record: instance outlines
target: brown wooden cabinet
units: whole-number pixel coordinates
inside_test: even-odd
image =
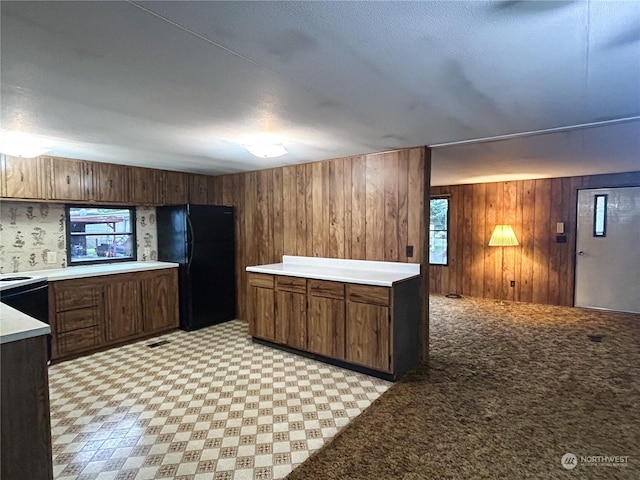
[[[209,176],[203,175],[197,175],[193,174],[188,176],[189,178],[189,202],[195,204],[200,204],[204,205],[209,204],[209,197],[208,193],[209,187]]]
[[[155,170],[146,168],[136,167],[129,167],[129,185],[130,193],[129,198],[131,203],[135,205],[149,205],[154,204],[155,194]]]
[[[121,165],[102,163],[95,163],[93,166],[93,177],[94,183],[93,200],[97,202],[125,203],[129,203],[129,174],[128,167]]]
[[[181,172],[157,170],[155,176],[155,200],[157,205],[171,205],[188,203],[188,191],[187,174]]]
[[[287,346],[325,361],[338,361],[340,365],[351,366],[385,378],[396,379],[419,363],[421,351],[420,337],[420,307],[419,296],[420,278],[416,277],[396,283],[391,287],[364,285],[248,272],[249,302],[248,309],[251,335],[257,339]]]
[[[347,361],[355,363],[385,371],[391,371],[390,334],[391,316],[389,307],[391,290],[390,288],[365,285],[347,285],[347,319],[345,332],[346,342],[346,357]]]
[[[52,336],[52,358],[62,357],[98,347],[104,342],[104,284],[90,280],[80,279],[52,283],[50,295]]]
[[[1,385],[0,406],[0,445],[0,478],[8,480],[13,479],[35,479],[48,480],[53,478],[52,453],[46,336],[43,335],[2,344],[0,351],[0,381]]]
[[[275,283],[275,341],[304,351],[307,347],[307,321],[306,323],[307,312],[306,279],[296,277],[280,276],[276,276]]]
[[[345,284],[338,282],[309,279],[308,284],[309,297],[308,315],[307,319],[308,341],[307,347],[308,351],[341,360],[345,360],[345,292]]]
[[[134,277],[131,280],[111,282],[106,285],[106,341],[115,341],[125,339],[136,336],[142,331],[141,310],[140,281]]]
[[[252,336],[266,340],[275,341],[275,306],[274,283],[274,277],[270,275],[252,273],[248,274],[249,296],[248,315],[249,313],[249,328]]]
[[[152,275],[146,275],[141,284],[142,290],[142,312],[143,330],[146,332],[164,331],[176,327],[179,314],[178,309],[178,299],[175,293],[178,291],[178,282],[175,270],[168,270]]]
[[[177,276],[177,268],[163,269],[50,282],[50,314],[52,333],[52,359],[57,360],[94,351],[102,348],[177,328],[179,323]]]
[[[46,194],[43,181],[42,166],[42,161],[39,159],[16,157],[6,155],[2,155],[1,162],[2,173],[0,181],[2,184],[2,196],[7,197],[25,199],[44,199]]]
[[[93,191],[93,165],[90,163],[76,160],[53,157],[42,157],[46,168],[47,198],[53,200],[87,201],[92,199]]]

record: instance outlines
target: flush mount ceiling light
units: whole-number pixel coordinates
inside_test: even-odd
[[[244,147],[253,155],[260,158],[272,158],[281,156],[289,152],[284,147],[281,143],[274,144],[270,143],[263,143],[259,144],[245,144]]]
[[[0,152],[6,155],[27,158],[33,158],[44,154],[51,150],[50,146],[46,145],[44,140],[37,136],[21,132],[14,132],[4,131],[0,133]]]

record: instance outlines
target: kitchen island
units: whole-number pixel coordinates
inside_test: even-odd
[[[246,267],[248,278],[248,312],[250,332],[254,340],[330,363],[392,380],[396,379],[419,364],[421,348],[420,339],[420,268],[419,264],[290,256],[283,256],[282,263]]]

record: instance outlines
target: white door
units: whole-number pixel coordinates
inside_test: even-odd
[[[640,187],[582,190],[578,191],[578,212],[576,249],[575,306],[640,313]]]

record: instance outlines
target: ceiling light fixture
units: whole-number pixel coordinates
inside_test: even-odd
[[[281,143],[276,144],[264,143],[259,144],[245,144],[244,147],[253,155],[260,158],[272,158],[281,156],[289,152],[285,148]]]
[[[27,158],[33,158],[44,154],[51,150],[50,146],[46,145],[42,139],[34,135],[21,132],[11,132],[5,131],[0,133],[0,152],[6,155]]]

